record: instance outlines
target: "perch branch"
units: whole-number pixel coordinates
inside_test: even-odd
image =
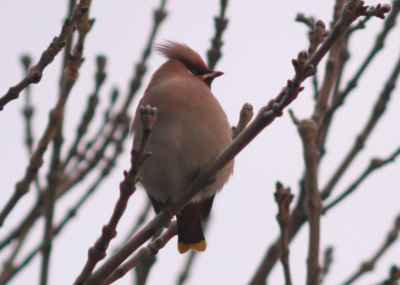
[[[111,284],[117,280],[121,278],[128,272],[132,269],[136,267],[141,263],[145,261],[158,253],[160,249],[164,247],[170,239],[177,235],[177,226],[176,221],[172,221],[168,229],[162,235],[151,242],[146,246],[141,248],[136,255],[126,262],[121,265],[107,278],[103,284]]]

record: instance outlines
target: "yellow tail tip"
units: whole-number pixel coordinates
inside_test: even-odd
[[[181,254],[185,253],[190,250],[189,249],[199,252],[204,252],[206,249],[207,245],[205,240],[203,240],[196,244],[186,244],[179,242],[178,243],[178,250]]]

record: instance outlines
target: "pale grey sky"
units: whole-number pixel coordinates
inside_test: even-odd
[[[212,222],[206,234],[208,246],[207,251],[199,255],[188,284],[247,284],[264,255],[267,247],[280,233],[275,218],[277,208],[273,196],[275,182],[279,180],[286,186],[291,187],[296,199],[303,168],[301,141],[286,109],[283,116],[262,132],[236,159],[234,175],[215,200]],[[236,124],[241,106],[246,102],[252,103],[256,112],[280,91],[294,72],[291,61],[299,51],[308,48],[307,27],[294,21],[297,11],[324,21],[328,27],[331,20],[333,1],[300,0],[296,1],[230,1],[226,14],[230,22],[224,36],[223,56],[216,68],[226,74],[213,82],[213,91],[225,110],[232,125]],[[105,54],[108,58],[106,83],[102,90],[101,109],[107,104],[109,91],[116,85],[125,94],[136,62],[147,40],[153,10],[160,1],[93,1],[89,16],[97,20],[87,39],[84,52],[86,60],[80,71],[80,79],[74,88],[66,109],[65,138],[67,145],[75,138],[75,127],[93,87],[94,60],[97,54]],[[321,250],[330,245],[335,245],[334,263],[325,284],[339,284],[358,268],[361,261],[370,258],[375,249],[382,243],[400,210],[399,174],[400,166],[397,162],[375,173],[345,202],[322,218]],[[66,12],[66,1],[32,0],[2,0],[0,4],[0,95],[5,94],[9,87],[19,82],[23,73],[19,60],[20,55],[27,52],[37,61],[54,36],[59,34]],[[119,158],[118,167],[55,242],[51,265],[50,284],[71,284],[81,269],[86,259],[87,249],[93,244],[110,215],[118,194],[118,186],[122,178],[122,171],[129,167],[129,149],[131,141],[125,143],[125,154]],[[400,38],[400,27],[395,27],[386,44],[387,48],[378,56],[338,114],[327,143],[327,153],[320,171],[320,186],[324,186],[353,143],[369,115],[372,107],[399,54]],[[165,39],[184,42],[204,57],[214,33],[213,17],[219,13],[219,1],[181,1],[167,2],[168,16],[156,38],[156,43]],[[0,180],[2,184],[0,208],[13,192],[15,182],[24,176],[28,152],[23,144],[24,126],[21,114],[23,97],[8,104],[0,114]],[[397,88],[393,93],[387,112],[377,126],[366,146],[337,187],[335,196],[356,179],[373,156],[386,157],[400,145],[399,119],[400,93]],[[35,105],[34,131],[37,139],[46,125],[49,111],[57,97],[61,58],[61,54],[45,69],[42,82],[32,87],[32,100]],[[174,284],[186,258],[178,253],[174,238],[159,254],[148,284]],[[351,58],[344,79],[351,77],[373,44],[375,36],[382,26],[382,20],[375,18],[369,21],[366,29],[357,33],[351,41]],[[305,225],[290,247],[290,260],[294,284],[304,284],[309,233]],[[369,284],[383,280],[393,262],[399,265],[400,247],[398,242],[380,261],[375,272],[367,275],[355,284]],[[133,217],[141,210],[145,197],[141,189],[131,199],[129,207],[118,228],[119,235],[111,245],[111,250],[124,238]],[[313,91],[309,79],[305,84],[305,89],[290,107],[300,119],[309,117],[313,110]],[[17,223],[34,201],[34,189],[20,201],[0,233],[0,237]],[[38,284],[41,260],[37,257],[30,266],[9,284]],[[136,100],[136,104],[149,80],[150,76],[165,59],[155,54],[149,61],[148,71]],[[57,204],[56,219],[60,219],[79,194],[74,192]],[[281,265],[277,264],[268,284],[280,284],[284,283]],[[32,234],[27,247],[33,247],[43,236],[40,228]],[[131,275],[114,284],[131,284]],[[323,61],[319,68],[319,79],[325,70]],[[0,260],[6,259],[7,253],[0,253]],[[130,109],[132,115],[136,107],[135,103]],[[90,178],[82,184],[90,185]],[[377,4],[368,0],[367,5]]]

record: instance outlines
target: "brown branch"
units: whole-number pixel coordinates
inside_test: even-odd
[[[390,247],[392,245],[393,245],[397,238],[400,230],[400,215],[398,215],[395,220],[394,226],[393,227],[388,234],[385,241],[384,242],[379,248],[370,260],[368,260],[362,263],[358,271],[353,274],[348,280],[343,283],[344,285],[348,285],[353,284],[354,281],[367,272],[372,271],[375,265],[383,255]]]
[[[146,241],[159,229],[166,223],[199,191],[206,185],[212,183],[218,170],[221,169],[257,136],[262,130],[273,122],[277,117],[281,116],[283,111],[297,96],[304,89],[300,85],[306,78],[314,74],[316,67],[323,57],[329,50],[335,42],[344,32],[352,22],[357,19],[358,12],[350,7],[345,20],[339,21],[340,27],[337,32],[332,32],[318,50],[314,54],[304,66],[303,64],[301,52],[296,62],[301,64],[294,64],[296,73],[292,80],[288,80],[287,84],[278,95],[276,98],[271,100],[267,106],[261,108],[257,116],[241,134],[222,152],[217,157],[210,165],[201,170],[196,178],[192,183],[185,191],[185,195],[176,199],[171,205],[166,212],[161,212],[133,237],[118,251],[97,270],[93,273],[87,284],[98,284],[107,278],[112,271],[142,244]]]
[[[318,147],[323,154],[323,149],[326,137],[329,127],[338,108],[344,104],[344,101],[349,94],[357,85],[358,81],[374,58],[383,47],[386,39],[393,27],[395,26],[396,18],[400,10],[400,1],[396,0],[393,0],[392,5],[392,9],[384,23],[383,28],[381,32],[376,38],[375,44],[364,61],[361,66],[351,80],[348,81],[346,88],[342,91],[338,92],[339,86],[337,83],[333,97],[331,101],[331,105],[324,115],[321,125],[319,129],[318,138]],[[345,48],[343,56],[347,59],[348,55],[347,48]],[[340,82],[342,71],[340,71],[339,73],[338,84]],[[347,39],[350,33],[348,33]]]
[[[350,6],[346,5],[342,8],[342,13],[334,13],[338,15],[338,20],[335,20],[335,25],[321,46],[309,60],[308,64],[316,66],[316,63],[319,63],[322,58],[338,39],[342,35],[346,32],[352,21],[356,20],[359,15],[359,10],[355,8],[354,4],[360,5],[362,3],[358,0],[352,2]],[[269,248],[263,260],[249,284],[254,285],[265,284],[265,279],[271,271],[280,254],[280,239],[278,238]],[[291,241],[296,234],[298,231],[306,221],[307,217],[304,211],[303,205],[305,197],[304,188],[305,190],[305,178],[301,184],[300,196],[297,204],[292,213],[292,217],[289,229],[289,237]]]
[[[61,119],[58,127],[56,133],[53,138],[53,151],[49,174],[48,175],[48,187],[44,194],[45,202],[45,223],[42,250],[41,285],[46,285],[48,276],[53,235],[53,220],[56,195],[56,191],[60,184],[61,180],[61,150],[63,141],[62,134],[62,127],[63,120]],[[68,98],[69,95],[78,78],[80,65],[84,60],[82,56],[85,37],[92,27],[94,21],[89,21],[88,16],[89,12],[87,11],[82,19],[77,24],[79,35],[78,41],[69,59],[62,75],[62,81],[60,93],[60,98]],[[88,7],[91,5],[89,0]]]
[[[334,250],[332,246],[329,246],[324,252],[324,259],[322,268],[320,272],[319,283],[319,284],[323,284],[324,279],[327,275],[329,271],[331,265],[333,261],[333,252]]]
[[[85,152],[89,151],[95,143],[101,140],[101,135],[104,134],[106,127],[113,120],[111,117],[112,112],[113,114],[115,103],[116,103],[119,96],[119,90],[115,87],[114,87],[110,95],[110,103],[106,106],[108,106],[103,115],[103,121],[101,125],[101,128],[99,128],[96,134],[85,144],[84,151]],[[79,160],[80,159],[85,155],[78,153],[77,155]]]
[[[383,90],[380,95],[374,106],[372,113],[361,133],[357,137],[353,146],[337,170],[322,191],[321,196],[323,200],[329,197],[334,187],[356,156],[363,148],[366,141],[379,120],[384,113],[387,105],[390,99],[390,96],[395,87],[395,83],[400,73],[400,55],[390,77],[386,83]]]
[[[393,265],[390,270],[389,272],[389,276],[390,275],[388,279],[378,284],[381,285],[397,285],[399,284],[400,276],[400,268],[395,265]]]
[[[397,156],[400,155],[400,146],[394,153],[387,158],[386,159],[382,159],[376,158],[371,160],[369,165],[355,182],[354,182],[338,197],[325,206],[323,210],[323,214],[324,214],[343,200],[349,195],[354,192],[359,185],[373,172],[378,169],[394,161]]]
[[[29,190],[30,185],[35,179],[39,169],[43,163],[43,156],[46,150],[48,145],[53,138],[57,130],[60,125],[63,118],[65,105],[68,98],[69,92],[67,92],[62,95],[57,102],[55,107],[51,110],[50,115],[49,121],[44,133],[41,138],[31,158],[30,163],[26,170],[25,176],[16,184],[16,188],[12,196],[0,214],[0,227],[4,222],[4,221],[8,215],[22,196],[26,194]],[[71,70],[70,75],[73,77],[78,75],[74,70]]]
[[[79,125],[76,132],[76,137],[72,145],[69,150],[68,154],[63,165],[64,168],[74,156],[78,156],[78,158],[82,157],[78,155],[78,146],[81,140],[86,133],[92,120],[99,102],[99,92],[101,87],[104,82],[107,75],[105,71],[106,61],[106,57],[101,55],[96,57],[97,69],[95,79],[95,89],[91,96],[88,99],[87,105]],[[111,100],[109,107],[113,107],[116,100]]]
[[[85,165],[82,169],[72,172],[68,178],[64,183],[63,188],[59,190],[63,194],[83,179],[101,160],[108,145],[112,140],[113,135],[121,122],[124,122],[127,117],[127,111],[140,86],[144,75],[146,71],[146,62],[151,53],[152,46],[160,25],[168,14],[164,9],[167,0],[162,0],[159,8],[154,11],[154,20],[152,29],[149,38],[142,55],[141,61],[136,64],[135,73],[131,81],[128,93],[124,101],[122,108],[108,126],[110,130],[106,136],[102,139],[103,143],[95,153],[93,158],[85,161]]]
[[[241,134],[222,152],[217,157],[210,165],[205,167],[200,171],[196,178],[184,192],[185,194],[172,202],[169,208],[165,211],[161,212],[133,237],[119,250],[111,257],[97,270],[92,275],[87,284],[98,284],[107,278],[124,260],[142,244],[150,238],[163,226],[170,221],[171,217],[178,213],[195,194],[207,185],[214,182],[217,172],[225,166],[231,160],[261,132],[266,127],[272,123],[277,117],[282,115],[282,110],[291,103],[303,89],[299,84],[309,75],[309,69],[307,68],[302,71],[297,73],[292,82],[288,80],[288,84],[275,99],[271,100],[267,106],[261,108],[257,116]]]
[[[81,207],[95,191],[103,180],[109,175],[111,170],[115,164],[118,155],[114,154],[106,163],[101,171],[99,177],[95,181],[92,186],[89,187],[87,191],[78,201],[75,206],[69,209],[66,215],[62,218],[60,223],[54,228],[54,237],[58,236],[58,235],[68,223],[72,218],[74,218]],[[7,263],[8,267],[3,270],[0,277],[0,284],[4,284],[1,282],[7,282],[16,274],[26,267],[41,250],[42,248],[42,242],[28,254],[19,265],[15,265],[10,262]],[[116,142],[115,152],[120,153],[122,152],[122,145],[123,141],[121,140]],[[18,247],[22,244],[21,240],[24,235],[23,231],[19,236]],[[31,224],[28,226],[22,227],[21,230],[30,229],[32,225]],[[127,128],[121,132],[129,133],[129,128]],[[123,138],[123,134],[119,137]],[[34,214],[31,215],[34,217]]]
[[[221,49],[223,43],[222,39],[222,35],[226,28],[228,24],[228,19],[225,18],[225,16],[226,8],[228,4],[228,0],[220,0],[220,13],[219,17],[214,17],[215,23],[215,35],[213,39],[211,40],[212,46],[208,52],[207,51],[208,61],[208,67],[213,71],[218,61],[221,57],[222,56]]]
[[[48,48],[42,54],[39,61],[36,65],[32,66],[29,71],[25,78],[16,85],[10,88],[4,96],[0,98],[0,111],[3,110],[4,106],[12,100],[17,99],[21,91],[29,85],[33,83],[37,83],[41,80],[44,69],[53,61],[55,57],[62,49],[66,44],[67,39],[72,35],[75,26],[84,16],[87,12],[90,4],[90,0],[80,0],[78,4],[75,7],[70,17],[65,21],[60,33],[58,37],[54,37]]]
[[[305,187],[306,198],[304,207],[306,212],[309,225],[309,250],[307,262],[307,284],[309,285],[318,284],[319,263],[318,261],[319,255],[320,231],[320,217],[322,210],[322,204],[318,190],[318,178],[317,173],[319,157],[319,153],[316,146],[315,139],[317,131],[317,124],[312,120],[309,119],[300,121],[298,125],[298,130],[303,144],[305,167],[306,170],[304,183]]]
[[[111,275],[107,278],[103,284],[111,284],[117,280],[121,278],[128,272],[132,269],[136,267],[141,263],[156,255],[159,251],[161,249],[167,244],[170,239],[177,235],[177,226],[176,221],[172,221],[168,229],[161,236],[157,238],[146,246],[141,248],[136,255],[126,262],[121,265],[111,273]]]
[[[25,119],[25,128],[26,132],[25,137],[25,142],[28,149],[28,152],[31,156],[33,149],[33,141],[34,141],[32,133],[32,124],[31,120],[34,112],[34,109],[31,103],[30,85],[29,87],[28,85],[25,91],[25,105],[22,111],[23,114]],[[31,57],[28,55],[23,55],[21,58],[21,62],[23,65],[25,73],[26,74],[28,73],[31,63]]]
[[[88,259],[84,267],[74,283],[76,285],[81,284],[85,284],[96,265],[101,259],[105,258],[107,249],[111,240],[116,236],[116,228],[126,208],[130,196],[135,192],[136,188],[135,184],[140,180],[137,175],[140,168],[150,155],[150,153],[146,153],[146,147],[152,131],[153,124],[156,118],[156,109],[149,106],[140,108],[140,117],[142,124],[142,136],[138,151],[133,149],[131,153],[131,167],[129,171],[124,173],[125,178],[120,185],[120,196],[116,204],[111,218],[107,225],[103,227],[102,234],[96,242],[94,246],[89,249],[88,255]]]
[[[276,191],[274,194],[276,203],[278,204],[278,213],[276,217],[280,228],[281,234],[281,260],[284,271],[285,281],[285,285],[292,285],[289,262],[289,246],[288,248],[289,241],[289,237],[288,226],[290,222],[290,204],[293,199],[290,188],[284,188],[280,182],[276,182]]]
[[[315,25],[315,18],[311,16],[310,17],[306,17],[303,13],[298,13],[296,16],[295,21],[302,23],[304,23],[308,28],[309,26],[311,32]]]
[[[239,120],[237,125],[231,127],[232,131],[233,139],[235,139],[246,127],[251,120],[254,114],[252,105],[248,103],[245,103],[242,108],[240,112],[240,115]]]
[[[66,40],[66,44],[64,49],[62,63],[61,70],[61,74],[63,73],[69,59],[72,49],[72,45],[74,38],[74,33],[71,33],[71,36]],[[77,0],[69,0],[69,2],[67,16],[72,14]],[[59,83],[60,89],[62,88],[63,80],[63,76],[60,77],[60,81]],[[91,0],[88,1],[89,4]]]
[[[31,156],[33,151],[33,147],[34,139],[32,129],[32,119],[35,109],[31,103],[31,98],[30,85],[28,85],[25,90],[25,103],[24,107],[22,111],[25,121],[25,143],[27,147],[29,156]],[[24,74],[28,73],[31,63],[31,57],[28,55],[24,55],[20,58],[23,65],[25,73]],[[41,187],[38,177],[35,180],[36,191],[40,192]]]
[[[197,256],[197,252],[193,251],[189,251],[188,255],[185,262],[184,263],[185,265],[181,273],[179,274],[178,279],[176,284],[178,285],[182,285],[185,284],[188,279],[189,273],[190,273],[190,269],[192,269],[193,262],[196,256]]]
[[[67,192],[71,188],[79,182],[102,160],[104,152],[108,145],[114,141],[114,134],[120,124],[129,124],[129,119],[124,111],[126,111],[140,85],[146,70],[145,64],[150,54],[150,50],[159,27],[166,15],[164,8],[166,2],[165,0],[161,0],[160,9],[155,10],[154,23],[151,33],[144,51],[141,60],[137,65],[136,71],[131,82],[131,86],[124,104],[124,109],[114,119],[108,136],[103,139],[103,145],[95,153],[94,157],[87,162],[87,167],[75,174],[72,179],[66,181],[62,180],[62,186],[57,193],[57,199]],[[43,212],[43,197],[41,194],[36,203],[22,221],[20,225],[5,238],[0,243],[0,250],[8,244],[14,239],[18,237],[24,228],[30,227]],[[4,214],[11,210],[6,207],[3,211],[3,218],[0,213],[0,222],[4,218]],[[122,139],[126,139],[127,135],[126,133]],[[35,168],[33,168],[33,172],[35,172]]]
[[[116,248],[119,248],[129,240],[139,229],[144,223],[146,220],[148,215],[152,209],[152,207],[150,199],[148,199],[146,204],[141,213],[136,220],[136,222],[134,223],[132,228],[127,235],[125,239],[123,239],[123,241],[120,246],[116,246]]]
[[[17,256],[25,241],[26,241],[26,237],[28,236],[29,229],[28,229],[22,233],[18,239],[16,244],[12,251],[12,252],[9,257],[4,263],[2,272],[0,276],[0,285],[1,284],[5,283],[1,281],[2,279],[3,281],[3,276],[12,276],[11,272],[15,271],[15,267],[14,263]]]

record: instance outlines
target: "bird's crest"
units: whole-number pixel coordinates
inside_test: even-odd
[[[197,53],[185,44],[172,41],[166,41],[163,43],[155,45],[154,49],[159,53],[167,58],[180,61],[186,65],[193,66],[205,72],[210,71],[206,65],[198,53]]]

